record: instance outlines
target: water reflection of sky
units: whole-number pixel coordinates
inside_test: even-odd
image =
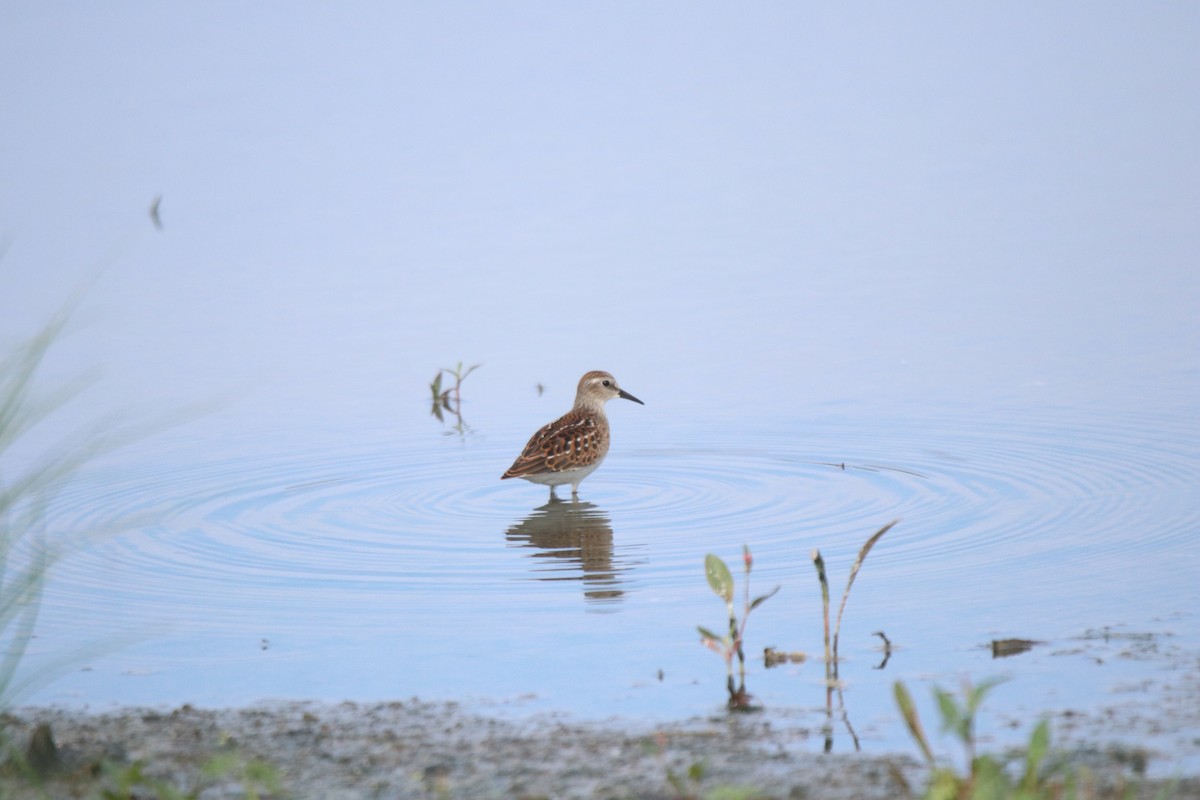
[[[76,8],[44,3],[0,11],[0,238],[0,337],[26,335],[86,282],[76,328],[51,358],[48,378],[101,369],[101,380],[46,432],[50,439],[114,408],[138,416],[214,400],[219,409],[129,450],[63,496],[63,524],[109,513],[171,509],[163,521],[101,547],[121,588],[96,598],[104,571],[87,559],[48,607],[46,641],[72,642],[68,617],[166,627],[110,662],[152,672],[133,687],[117,666],[98,666],[80,686],[84,701],[177,701],[181,684],[218,703],[265,696],[542,695],[557,709],[695,713],[699,699],[670,677],[718,681],[720,668],[681,631],[720,615],[694,570],[706,551],[755,545],[763,587],[778,581],[810,601],[807,550],[817,545],[844,566],[872,526],[903,516],[864,572],[848,613],[860,664],[874,663],[872,626],[904,631],[908,676],[991,672],[973,643],[1008,635],[1066,639],[1109,624],[1167,632],[1196,646],[1196,552],[1197,412],[1200,406],[1199,75],[1192,67],[1200,14],[1192,6],[984,8],[944,13],[878,8],[866,19],[849,10],[598,7],[449,8]],[[611,461],[585,484],[586,523],[538,530],[541,488],[493,481],[532,430],[567,408],[579,373],[609,368],[647,407],[615,409]],[[1116,679],[1038,652],[1023,661],[1045,678],[1031,702],[1068,704]],[[468,380],[463,438],[427,419],[427,384],[439,366],[484,363]],[[793,645],[804,612],[784,593],[755,613],[768,644]],[[607,691],[571,688],[580,665],[615,664]],[[760,689],[777,708],[799,701],[764,674]],[[884,715],[884,679],[858,689]],[[182,589],[176,605],[162,600],[163,582]],[[160,193],[161,233],[146,211]]]

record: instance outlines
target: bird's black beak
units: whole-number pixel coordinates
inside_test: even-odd
[[[639,404],[645,405],[643,402],[631,394],[627,392],[622,389],[619,389],[618,392],[619,397],[635,402]]]

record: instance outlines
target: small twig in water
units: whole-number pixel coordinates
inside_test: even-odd
[[[881,637],[884,643],[884,657],[881,663],[874,668],[881,670],[885,668],[889,660],[892,653],[892,644],[886,635],[883,631],[877,631],[872,634]]]

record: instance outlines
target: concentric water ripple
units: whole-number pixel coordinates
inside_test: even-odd
[[[704,449],[636,447],[603,479],[605,490],[621,492],[621,506],[632,505],[630,524],[646,527],[647,535],[663,534],[667,543],[656,562],[669,573],[672,562],[682,568],[665,579],[690,580],[699,547],[721,547],[728,553],[743,541],[774,555],[791,549],[790,570],[805,560],[812,546],[848,560],[870,532],[892,518],[905,520],[888,538],[886,569],[926,579],[983,567],[1035,577],[1046,571],[1059,580],[1070,579],[1069,556],[1096,564],[1178,550],[1189,552],[1200,518],[1193,488],[1198,484],[1196,433],[1164,420],[1116,418],[1081,420],[1064,414],[1062,418],[1002,420],[953,419],[915,420],[908,425],[876,426],[860,421],[790,429],[725,429],[706,432]]]
[[[871,580],[862,592],[885,591],[896,609],[954,602],[1010,604],[1014,586],[1037,587],[1059,612],[1102,602],[1120,603],[1131,582],[1129,563],[1152,575],[1162,596],[1193,597],[1200,523],[1200,437],[1194,425],[1171,419],[1047,413],[998,419],[947,415],[905,421],[830,417],[793,423],[697,425],[622,424],[608,463],[582,486],[582,501],[546,504],[546,487],[497,479],[524,437],[516,430],[453,439],[434,432],[341,439],[335,446],[252,447],[244,454],[202,462],[148,446],[81,476],[58,497],[47,518],[57,532],[110,531],[64,562],[46,592],[44,623],[61,634],[75,626],[91,631],[117,624],[167,625],[185,635],[330,635],[340,640],[400,635],[429,647],[453,647],[454,637],[496,636],[522,619],[521,647],[533,653],[579,633],[579,609],[620,612],[632,602],[706,603],[699,565],[707,551],[736,559],[743,542],[752,546],[761,585],[811,580],[810,550],[818,546],[831,564],[848,565],[866,536],[891,519],[903,519],[871,556]],[[622,647],[670,634],[652,627],[622,632]]]

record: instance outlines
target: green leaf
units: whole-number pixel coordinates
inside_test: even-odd
[[[732,602],[734,587],[732,575],[724,561],[717,556],[710,553],[705,556],[705,570],[708,583],[714,593],[721,597],[728,603]]]
[[[963,793],[963,782],[951,769],[939,768],[932,771],[929,780],[928,788],[925,796],[926,800],[957,800],[961,797],[970,796]]]
[[[1039,770],[1049,748],[1049,726],[1047,720],[1042,720],[1035,728],[1031,735],[1025,761],[1025,772],[1021,782],[1022,789],[1031,793],[1037,786]]]
[[[964,734],[963,726],[964,718],[956,700],[951,693],[935,686],[933,691],[937,702],[942,723],[942,731],[953,732],[961,738]]]
[[[776,594],[780,590],[781,586],[776,586],[775,588],[766,594],[756,598],[751,603],[749,608],[752,610],[758,607],[762,603]]]
[[[1014,797],[1010,779],[998,761],[990,756],[984,755],[975,758],[971,765],[974,788],[972,797],[985,798],[1007,798]]]
[[[721,642],[722,638],[703,626],[697,626],[697,630],[703,638],[716,642]]]
[[[930,746],[922,727],[917,710],[910,694],[903,682],[897,681],[894,685],[894,696],[912,738],[916,741],[928,763],[933,765],[934,759]]]
[[[966,701],[966,715],[970,717],[974,717],[976,712],[981,705],[983,701],[993,688],[1007,681],[1007,678],[997,676],[983,680],[969,692]]]

